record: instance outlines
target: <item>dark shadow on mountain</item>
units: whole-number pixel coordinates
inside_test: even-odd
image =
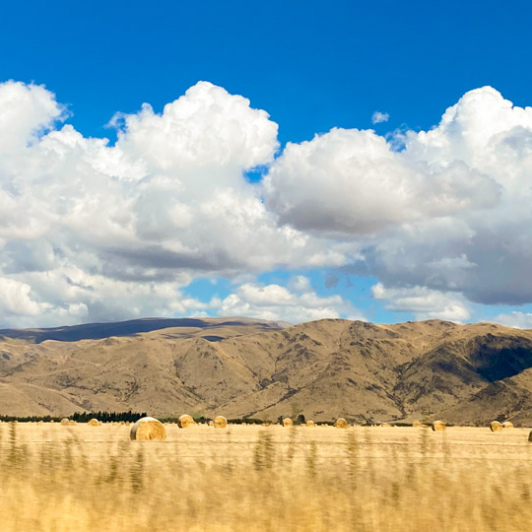
[[[226,338],[222,336],[210,335],[204,335],[206,336],[202,336],[202,338],[210,342],[217,342],[225,339]]]
[[[532,342],[525,339],[508,336],[497,336],[489,334],[476,338],[471,342],[470,361],[476,368],[479,374],[490,382],[499,381],[518,374],[532,366]]]

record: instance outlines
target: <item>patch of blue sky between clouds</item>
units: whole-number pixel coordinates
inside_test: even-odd
[[[250,169],[245,172],[244,175],[245,178],[248,182],[253,184],[260,183],[264,177],[268,172],[268,168],[266,165],[262,165]]]

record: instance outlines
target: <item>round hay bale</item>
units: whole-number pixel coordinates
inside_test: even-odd
[[[95,418],[93,418],[89,420],[87,424],[90,426],[99,426],[100,424],[100,422]]]
[[[498,432],[503,430],[503,427],[501,423],[497,421],[492,421],[490,424],[490,430],[493,432]]]
[[[282,423],[283,426],[286,427],[291,427],[293,426],[293,422],[291,418],[283,418]]]
[[[208,422],[208,426],[213,427],[214,427],[214,422],[215,421],[211,420]]]
[[[313,420],[309,420],[306,422],[306,426],[309,427],[315,427],[315,422]]]
[[[412,427],[417,428],[418,428],[422,426],[421,422],[416,420],[412,423]]]
[[[382,426],[380,427],[385,428],[391,428],[391,424],[387,423],[384,423],[380,425]]]
[[[432,423],[432,430],[435,431],[445,431],[446,429],[446,425],[443,421],[439,420],[438,420]]]
[[[339,418],[335,421],[334,426],[337,428],[343,429],[348,427],[348,425],[347,421],[343,418]]]
[[[532,430],[529,434],[528,441],[531,442],[532,442]]]
[[[221,416],[217,416],[214,420],[214,427],[217,428],[226,428],[227,424],[227,420],[225,417]]]
[[[130,440],[166,440],[166,430],[163,424],[154,418],[150,417],[145,417],[140,419],[131,427],[130,434]]]
[[[514,428],[514,426],[512,422],[508,421],[504,422],[502,424],[503,429],[509,429]]]
[[[194,420],[191,415],[184,414],[179,417],[178,422],[178,427],[181,428],[189,428],[194,426],[195,424]]]
[[[60,424],[61,422],[61,425],[65,426],[69,425],[69,421],[71,421],[67,418],[62,418]]]
[[[69,426],[73,426],[77,424],[78,423],[74,420],[69,420],[68,424]]]

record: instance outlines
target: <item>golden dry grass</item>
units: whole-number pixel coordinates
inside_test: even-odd
[[[449,428],[443,432],[404,427],[382,428],[350,427],[340,432],[333,427],[295,427],[288,431],[281,427],[229,426],[223,432],[201,424],[184,431],[173,424],[167,426],[167,441],[129,441],[129,427],[107,424],[96,431],[86,424],[71,426],[20,423],[0,425],[0,488],[2,495],[2,531],[160,531],[232,531],[293,530],[478,532],[527,530],[532,519],[532,480],[528,472],[532,459],[532,444],[527,442],[528,430],[517,428],[501,435],[486,428]]]

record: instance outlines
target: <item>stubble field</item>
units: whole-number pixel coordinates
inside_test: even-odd
[[[96,428],[87,425],[63,426],[59,424],[1,423],[0,428],[0,478],[2,531],[84,531],[88,530],[141,531],[357,530],[364,531],[499,531],[527,530],[532,519],[532,443],[527,442],[529,430],[516,428],[493,433],[487,428],[451,428],[439,433],[426,428],[351,427],[343,430],[331,427],[229,426],[223,430],[201,425],[183,430],[172,424],[166,426],[167,441],[130,442],[128,426],[107,424]]]

